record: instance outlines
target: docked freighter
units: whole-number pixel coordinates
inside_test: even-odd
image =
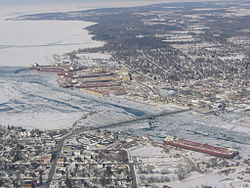
[[[34,70],[44,72],[56,72],[54,73],[62,72],[66,69],[65,68],[61,66],[53,65],[40,65],[37,63],[33,65],[30,67],[30,70]]]
[[[96,88],[105,87],[109,87],[120,86],[121,84],[122,83],[114,82],[112,83],[108,82],[106,83],[79,83],[74,86],[77,88]]]
[[[226,158],[234,158],[238,153],[238,152],[230,148],[225,148],[214,146],[207,144],[200,143],[187,140],[183,139],[178,139],[177,136],[168,136],[164,141],[165,144],[168,145],[179,148],[189,150],[195,151],[221,157]]]
[[[60,86],[64,88],[69,88],[74,86],[68,81],[64,79],[60,78],[58,78],[57,81]]]

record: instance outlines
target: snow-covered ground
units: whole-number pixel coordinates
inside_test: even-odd
[[[242,129],[242,126],[236,123],[228,121],[219,117],[207,117],[200,114],[195,114],[191,112],[184,112],[186,113],[177,114],[146,121],[138,123],[134,123],[133,126],[129,125],[120,127],[119,129],[113,129],[116,131],[120,131],[122,130],[126,132],[135,134],[136,135],[149,136],[156,140],[161,141],[168,135],[179,135],[183,138],[203,143],[206,143],[218,146],[225,147],[234,148],[238,150],[243,158],[250,158],[250,144],[249,146],[250,135],[249,128]]]
[[[201,188],[207,186],[220,188],[221,187],[230,187],[236,184],[239,185],[250,185],[247,181],[249,176],[245,171],[249,166],[239,158],[231,159],[228,160],[193,151],[182,150],[166,146],[162,147],[152,145],[149,143],[137,146],[129,149],[128,151],[135,164],[135,168],[138,187],[146,187],[147,183],[150,187],[159,188],[165,185],[170,187],[181,188]]]

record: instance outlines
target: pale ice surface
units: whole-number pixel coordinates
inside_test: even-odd
[[[138,1],[132,0],[118,0],[120,1],[111,0],[113,1],[107,0],[94,1],[90,0],[83,0],[80,2],[76,2],[60,3],[62,2],[55,4],[52,3],[48,4],[28,5],[8,6],[0,6],[0,19],[5,16],[12,17],[18,15],[39,13],[58,12],[77,11],[89,9],[104,8],[129,7],[140,6],[142,6],[154,4],[161,3],[182,2],[186,1],[187,2],[202,1],[200,0],[142,0]],[[205,1],[214,1],[212,0],[202,0]]]
[[[53,63],[51,60],[52,55],[57,54],[61,55],[62,54],[67,53],[80,48],[97,47],[101,46],[105,43],[99,41],[95,41],[91,39],[92,36],[88,34],[88,31],[84,29],[84,28],[93,24],[93,23],[81,21],[0,21],[0,58],[0,66],[29,66],[36,62],[40,64],[48,64]]]
[[[60,129],[66,128],[70,128],[71,126],[75,121],[81,117],[81,113],[80,112],[70,113],[50,112],[34,112],[36,113],[32,113],[22,114],[23,113],[12,115],[8,115],[0,116],[0,124],[3,124],[4,126],[9,125],[18,126],[26,128],[30,128],[43,130]]]
[[[60,88],[56,81],[56,74],[44,73],[31,71],[24,67],[1,67],[0,70],[0,125],[5,125],[22,126],[28,128],[51,129],[66,128],[70,128],[75,121],[89,113],[94,112],[95,116],[91,116],[84,121],[83,122],[83,126],[99,126],[110,123],[129,119],[138,116],[140,116],[160,110],[153,106],[126,100],[118,97],[114,97],[110,98],[106,97],[99,97],[92,95],[86,94],[77,90]]]
[[[120,128],[113,128],[110,130],[119,131],[123,131],[131,134],[144,136],[148,136],[157,141],[162,141],[166,136],[171,135],[178,135],[182,138],[187,139],[192,141],[210,144],[215,146],[233,148],[239,151],[241,157],[247,160],[250,156],[250,127],[246,124],[242,125],[234,121],[236,119],[241,119],[247,116],[240,113],[239,114],[227,112],[221,117],[212,116],[195,113],[192,111],[183,113],[171,115],[154,119],[151,119],[135,123],[132,125],[127,124],[119,127]]]
[[[103,123],[108,123],[112,120],[124,120],[136,116],[140,116],[148,113],[148,109],[154,108],[146,105],[116,98],[100,98],[69,89],[60,88],[56,82],[56,75],[47,73],[40,73],[29,71],[26,67],[36,62],[40,64],[50,64],[52,55],[66,53],[81,48],[102,46],[105,43],[98,41],[93,41],[88,33],[84,28],[94,23],[79,21],[7,21],[4,19],[18,15],[39,12],[38,9],[28,9],[12,10],[8,12],[4,11],[0,13],[0,17],[2,21],[0,21],[0,54],[1,58],[0,63],[0,125],[7,126],[7,125],[20,126],[28,128],[50,129],[67,128],[71,127],[74,122],[81,117],[96,110],[100,116],[95,116]],[[109,59],[111,55],[94,53],[96,54],[84,54],[90,58],[96,58]],[[97,126],[96,121],[88,120],[87,124],[91,124],[91,126]],[[64,10],[70,11],[65,6]],[[49,12],[53,12],[53,7]],[[40,12],[45,12],[42,8]]]

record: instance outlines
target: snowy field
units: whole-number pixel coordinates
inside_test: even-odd
[[[234,185],[249,185],[249,182],[244,181],[248,179],[249,175],[244,173],[244,170],[248,168],[247,164],[242,163],[239,165],[237,164],[243,160],[235,158],[237,159],[228,160],[192,151],[188,151],[171,148],[165,148],[150,145],[149,143],[144,145],[140,145],[129,149],[129,154],[137,164],[135,168],[137,179],[138,187],[144,187],[146,183],[144,182],[149,182],[149,187],[161,188],[165,185],[176,188],[201,188],[210,186],[214,188],[231,187]],[[229,173],[226,172],[229,168]]]

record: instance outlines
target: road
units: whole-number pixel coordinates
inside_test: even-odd
[[[132,186],[133,188],[137,188],[137,184],[135,170],[135,164],[133,163],[128,163],[128,164],[130,171],[132,179]]]
[[[131,120],[123,121],[115,123],[105,125],[98,127],[92,127],[84,128],[73,130],[68,134],[64,136],[61,140],[59,140],[55,159],[53,160],[51,169],[49,174],[47,183],[45,186],[45,188],[49,188],[56,169],[57,162],[60,157],[60,156],[64,142],[69,138],[74,135],[80,134],[81,132],[86,131],[100,129],[105,129],[109,128],[118,127],[124,126],[128,124],[131,124],[146,120],[150,120],[165,116],[181,113],[186,112],[191,110],[193,109],[182,109],[184,110],[180,110],[168,112],[165,111],[157,114],[151,114],[140,117],[135,118]],[[76,122],[80,121],[78,120],[72,125],[75,127]],[[134,186],[137,184],[133,182],[133,184]],[[134,188],[138,187],[136,186],[137,187],[133,187]]]

